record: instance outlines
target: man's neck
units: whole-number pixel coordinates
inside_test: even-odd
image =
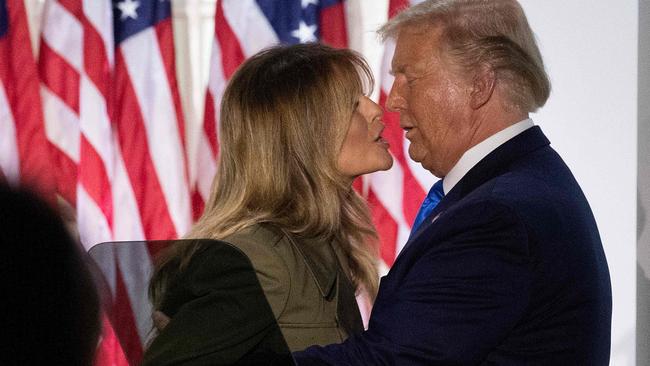
[[[510,124],[506,127],[485,138],[467,150],[460,158],[444,178],[443,183],[443,189],[446,194],[482,159],[501,145],[522,132],[533,126],[533,120],[527,119]]]
[[[529,118],[528,113],[517,111],[506,111],[499,107],[496,111],[490,110],[481,110],[479,115],[475,117],[476,129],[465,150],[467,151],[492,136],[504,130],[513,125]]]

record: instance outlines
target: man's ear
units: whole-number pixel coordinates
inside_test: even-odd
[[[473,109],[479,109],[491,99],[496,85],[496,72],[488,65],[482,65],[478,67],[472,82],[472,90],[470,96],[470,104]]]

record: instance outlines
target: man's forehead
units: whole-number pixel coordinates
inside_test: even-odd
[[[391,65],[393,72],[397,72],[404,71],[405,68],[414,67],[419,63],[426,62],[428,58],[434,57],[438,48],[439,39],[442,32],[441,27],[437,27],[429,25],[409,25],[403,27],[398,33],[396,39],[396,46]]]
[[[397,39],[401,36],[420,37],[430,36],[438,35],[442,33],[442,26],[433,24],[427,23],[421,21],[417,22],[407,23],[402,25],[397,33]]]

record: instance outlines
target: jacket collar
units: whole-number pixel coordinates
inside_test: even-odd
[[[291,243],[301,255],[305,261],[309,270],[313,277],[322,296],[326,298],[331,298],[335,293],[333,289],[336,282],[338,267],[337,257],[331,243],[318,238],[299,237],[289,233],[284,233]]]
[[[489,154],[473,167],[443,198],[412,237],[411,241],[415,240],[424,231],[430,226],[432,222],[448,208],[463,198],[484,183],[501,174],[515,161],[524,156],[540,148],[550,145],[550,141],[546,137],[539,126],[534,126],[514,137],[503,144]]]

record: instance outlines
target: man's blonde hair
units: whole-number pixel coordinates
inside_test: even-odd
[[[523,112],[532,112],[543,106],[549,97],[551,88],[549,79],[545,71],[543,61],[534,36],[522,8],[516,0],[429,0],[404,10],[380,28],[379,33],[384,39],[397,37],[400,30],[406,26],[429,26],[441,29],[442,52],[453,64],[462,68],[464,73],[470,73],[482,66],[487,66],[495,72],[499,85],[503,89],[508,106],[518,109]]]

